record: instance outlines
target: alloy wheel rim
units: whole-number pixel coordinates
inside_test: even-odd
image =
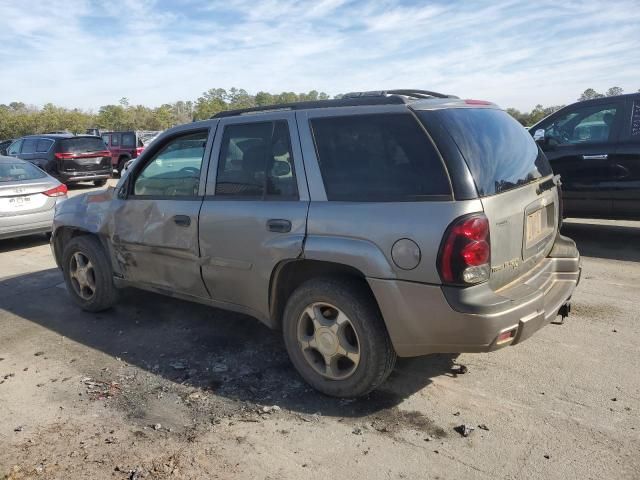
[[[351,376],[357,368],[360,362],[360,343],[355,329],[351,321],[345,313],[335,306],[324,302],[317,302],[307,306],[303,311],[298,321],[297,336],[298,344],[307,363],[318,373],[324,377],[333,380],[342,380]]]
[[[96,289],[96,277],[94,268],[89,258],[83,252],[76,252],[71,257],[69,265],[69,270],[71,283],[76,293],[84,300],[89,300],[95,295]]]

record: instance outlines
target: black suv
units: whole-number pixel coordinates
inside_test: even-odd
[[[23,137],[13,142],[8,149],[8,155],[20,158],[36,165],[65,184],[86,181],[93,181],[96,186],[103,186],[112,175],[111,157],[108,149],[103,140],[99,137],[85,135],[77,136],[70,134],[44,134]]]
[[[530,128],[530,132],[547,156],[555,173],[561,175],[565,217],[593,217],[617,219],[640,219],[640,94],[630,94],[584,101],[570,105],[549,116]]]

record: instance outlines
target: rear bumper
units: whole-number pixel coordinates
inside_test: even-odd
[[[399,356],[415,356],[433,353],[487,352],[524,341],[555,318],[562,307],[569,302],[580,279],[580,257],[573,241],[559,235],[552,252],[525,277],[496,292],[486,284],[465,288],[445,287],[393,280],[367,279],[378,302],[394,346]],[[499,341],[500,335],[507,332],[512,335]]]
[[[54,214],[54,208],[46,211],[36,213],[19,215],[8,217],[0,217],[0,239],[10,238],[35,234],[51,232]]]
[[[59,180],[63,183],[70,183],[84,181],[88,181],[103,180],[108,179],[112,177],[112,169],[107,169],[109,170],[105,170],[90,172],[60,172],[56,175]]]

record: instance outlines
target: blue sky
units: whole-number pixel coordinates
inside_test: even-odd
[[[0,64],[0,103],[19,101],[39,105],[48,102],[91,109],[128,97],[131,104],[157,105],[178,100],[194,100],[207,88],[243,88],[252,93],[262,90],[273,92],[320,90],[332,95],[348,91],[393,88],[421,88],[455,94],[467,98],[481,98],[527,110],[539,102],[546,105],[572,102],[588,86],[603,91],[612,86],[621,86],[627,93],[640,89],[640,0],[580,1],[451,1],[423,2],[392,0],[304,0],[234,0],[214,1],[176,0],[114,1],[110,2],[70,1],[0,0]]]

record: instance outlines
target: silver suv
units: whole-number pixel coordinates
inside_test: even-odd
[[[392,371],[396,358],[443,352],[485,352],[521,342],[559,315],[567,315],[571,296],[580,278],[580,257],[573,241],[558,234],[561,215],[557,184],[546,158],[526,130],[495,104],[417,90],[353,93],[341,99],[223,112],[208,120],[175,127],[158,137],[112,189],[78,196],[61,204],[55,217],[52,247],[72,298],[86,311],[100,311],[115,304],[117,287],[132,286],[248,314],[283,332],[286,348],[299,374],[316,389],[333,396],[351,397],[363,395],[380,385]]]

